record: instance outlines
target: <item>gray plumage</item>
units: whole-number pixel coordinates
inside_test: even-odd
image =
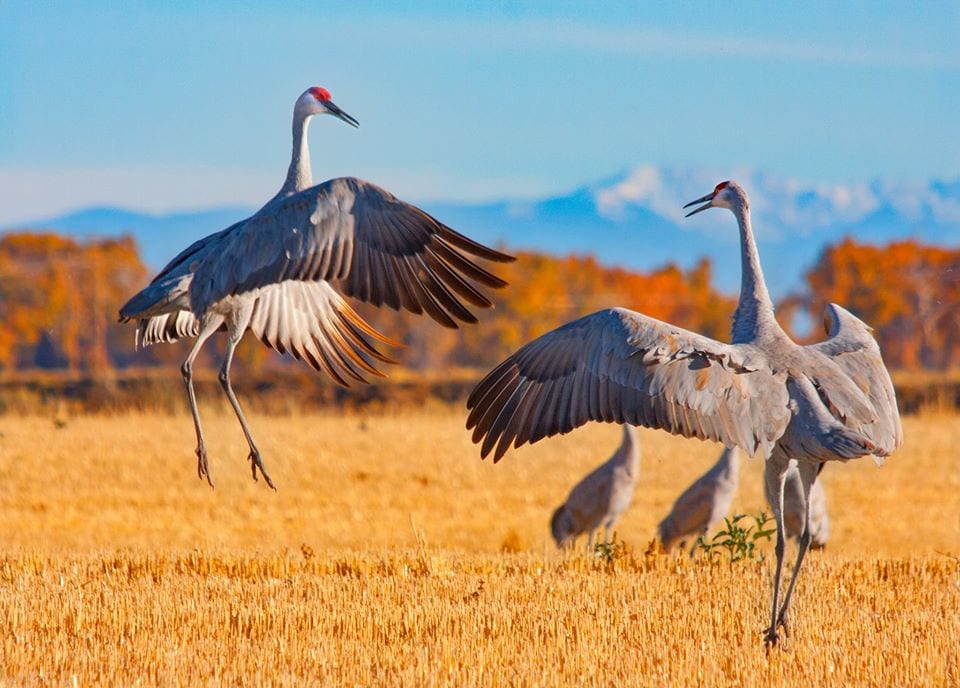
[[[621,515],[629,506],[639,474],[641,451],[637,429],[625,423],[621,443],[612,457],[592,471],[572,488],[564,503],[556,509],[551,518],[551,532],[558,547],[570,546],[581,534],[588,533],[588,548],[592,549],[595,530],[604,527],[604,542],[610,542],[611,530]]]
[[[822,462],[844,461],[870,455],[885,457],[902,445],[902,433],[892,384],[869,327],[834,303],[824,311],[828,340],[807,347],[794,343],[778,324],[764,280],[752,229],[746,192],[734,182],[723,182],[711,193],[692,203],[705,203],[690,214],[712,207],[730,208],[738,221],[743,269],[740,296],[732,327],[732,343],[726,344],[623,308],[607,309],[569,323],[528,343],[485,376],[470,393],[467,424],[484,457],[492,452],[496,462],[511,448],[569,431],[591,420],[635,424],[739,447],[751,456],[759,449],[768,463],[778,529],[772,620],[764,641],[770,646],[778,643],[778,628],[786,624],[790,598],[809,540],[809,531],[803,536],[790,584],[780,607],[780,585],[785,544],[782,507],[783,479],[788,469],[796,465],[804,492],[808,493]]]
[[[350,306],[343,294],[375,305],[427,314],[442,325],[456,329],[458,322],[477,322],[468,306],[487,308],[493,304],[478,287],[502,288],[506,283],[477,264],[474,260],[511,261],[512,257],[478,244],[373,184],[356,178],[337,178],[313,187],[307,139],[308,124],[315,114],[330,114],[357,127],[356,121],[334,104],[326,90],[314,86],[297,98],[293,119],[293,151],[287,177],[279,192],[253,216],[193,243],[176,257],[120,310],[120,321],[137,320],[136,344],[142,346],[189,337],[197,338],[182,367],[197,438],[198,474],[212,484],[192,380],[192,365],[205,340],[220,329],[229,335],[219,380],[240,422],[250,450],[249,458],[254,479],[260,474],[273,487],[230,383],[230,369],[235,347],[248,329],[267,346],[301,359],[342,385],[367,381],[367,375],[383,376],[377,365],[394,362],[379,351],[376,344],[395,343],[374,330]]]
[[[659,538],[665,550],[670,551],[677,542],[687,537],[695,537],[704,536],[727,516],[738,488],[741,459],[741,451],[736,447],[724,449],[716,463],[705,473],[698,478],[677,498],[670,512],[661,522],[658,527]],[[696,545],[695,541],[691,548],[691,556]]]
[[[792,469],[787,472],[784,485],[783,509],[785,537],[800,539],[803,529],[806,510],[806,501],[800,476],[796,469]],[[811,484],[809,497],[810,503],[809,517],[810,527],[810,547],[820,549],[826,546],[830,536],[830,521],[828,512],[826,494],[820,476]],[[764,480],[765,496],[771,506],[775,503],[776,495],[770,492],[771,480]]]

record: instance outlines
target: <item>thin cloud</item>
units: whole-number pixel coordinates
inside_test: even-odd
[[[960,71],[960,54],[920,50],[874,49],[818,43],[745,38],[707,36],[655,28],[602,26],[567,20],[533,20],[495,21],[473,18],[469,20],[435,19],[413,21],[404,19],[386,20],[373,25],[352,20],[340,20],[341,27],[357,34],[375,35],[379,41],[392,42],[402,36],[405,43],[414,37],[436,44],[455,45],[483,49],[515,49],[519,45],[562,50],[579,49],[617,54],[677,58],[737,58],[807,63],[930,70]]]
[[[25,168],[0,167],[0,188],[4,189],[4,202],[0,208],[0,227],[15,227],[16,223],[50,217],[90,206],[118,206],[135,208],[140,211],[160,213],[187,208],[210,207],[226,205],[255,205],[257,199],[266,199],[277,185],[275,177],[246,170],[223,170],[212,168],[188,168],[121,166],[98,167]]]
[[[796,43],[746,38],[710,37],[639,28],[621,28],[535,22],[524,28],[524,34],[543,42],[625,54],[721,58],[729,57],[823,64],[843,64],[861,66],[937,69],[960,71],[960,57],[925,51],[868,50],[824,44]]]

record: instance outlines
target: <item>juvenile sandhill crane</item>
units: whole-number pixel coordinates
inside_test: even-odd
[[[312,116],[330,114],[356,127],[357,121],[334,104],[327,89],[312,86],[296,100],[293,115],[293,150],[287,176],[279,192],[252,216],[192,244],[173,259],[149,284],[120,309],[120,321],[138,320],[136,343],[143,346],[190,336],[196,340],[181,368],[195,425],[199,476],[212,483],[192,380],[193,363],[205,341],[218,330],[227,330],[227,348],[218,377],[241,425],[250,450],[249,458],[254,479],[259,471],[271,489],[272,485],[230,382],[230,368],[236,345],[248,329],[267,346],[292,355],[327,373],[337,383],[348,387],[350,380],[366,382],[366,374],[382,376],[375,363],[392,363],[371,342],[393,343],[362,320],[341,294],[380,306],[427,314],[444,326],[456,329],[458,321],[477,322],[464,302],[486,309],[493,304],[474,284],[498,288],[506,283],[474,262],[474,258],[503,262],[514,258],[478,244],[375,185],[356,178],[336,178],[313,187],[307,133]]]
[[[802,485],[799,474],[796,469],[790,469],[785,477],[783,509],[785,532],[785,538],[798,538],[802,537],[806,505]],[[821,549],[826,546],[830,535],[830,523],[827,507],[826,494],[819,475],[810,488],[809,500],[810,548]],[[767,502],[773,507],[777,495],[770,493],[771,481],[765,479],[764,484]]]
[[[716,463],[706,472],[697,479],[677,498],[670,512],[661,522],[658,527],[658,534],[664,549],[669,552],[678,541],[689,536],[704,536],[728,514],[739,484],[739,477],[741,458],[741,451],[736,446],[724,449]],[[696,541],[690,551],[691,557],[696,549]]]
[[[641,451],[637,428],[628,424],[624,424],[621,444],[611,458],[592,471],[572,488],[565,502],[555,510],[551,518],[551,532],[558,547],[571,546],[578,536],[588,533],[588,549],[592,550],[595,530],[602,526],[604,530],[604,542],[609,543],[612,528],[630,503],[639,474]]]
[[[732,343],[726,344],[623,308],[605,310],[575,320],[526,344],[483,378],[468,397],[468,423],[484,457],[493,451],[495,462],[510,448],[569,431],[591,420],[635,424],[739,447],[752,456],[759,448],[767,461],[778,531],[771,623],[764,638],[768,648],[777,644],[779,626],[786,626],[790,597],[810,539],[809,526],[804,530],[791,580],[780,608],[781,575],[785,545],[783,517],[783,483],[789,467],[795,466],[807,495],[822,462],[844,461],[868,455],[887,456],[903,443],[893,387],[869,327],[835,304],[827,305],[824,318],[830,338],[808,347],[795,344],[778,324],[763,276],[750,221],[748,196],[736,182],[722,182],[709,194],[684,207],[703,202],[689,216],[715,206],[732,210],[739,224],[742,268],[741,292],[732,327]]]

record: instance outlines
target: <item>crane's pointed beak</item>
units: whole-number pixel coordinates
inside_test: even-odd
[[[327,100],[323,104],[330,113],[331,114],[354,127],[359,127],[359,122],[350,115],[341,109],[331,101]]]
[[[699,203],[704,203],[706,204],[693,210],[685,215],[686,218],[712,207],[712,202],[717,192],[713,192],[688,203],[683,206],[684,209]]]

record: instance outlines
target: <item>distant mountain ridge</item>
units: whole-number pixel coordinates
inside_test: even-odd
[[[740,272],[737,228],[731,214],[717,210],[685,220],[682,205],[711,191],[718,182],[729,177],[738,180],[750,194],[753,223],[768,283],[775,298],[801,287],[803,275],[826,245],[849,235],[865,242],[880,243],[909,238],[938,245],[960,246],[960,180],[919,183],[876,181],[844,185],[808,184],[779,176],[750,170],[726,171],[663,167],[643,165],[566,194],[532,201],[505,201],[477,204],[431,202],[420,204],[440,220],[482,242],[558,254],[595,254],[603,263],[647,270],[671,261],[688,268],[704,255],[712,259],[716,284],[725,291],[737,292]],[[253,212],[254,208],[231,207],[189,212],[150,214],[115,208],[92,208],[56,217],[21,223],[3,230],[54,230],[78,237],[133,234],[148,264],[157,268],[192,241],[227,226]]]

